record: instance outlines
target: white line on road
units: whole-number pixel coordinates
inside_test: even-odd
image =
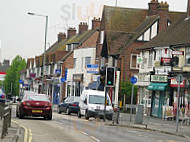
[[[82,131],[81,131],[84,135],[88,136],[88,134]]]
[[[96,138],[92,136],[89,137],[91,138],[97,142],[99,142],[101,141]]]

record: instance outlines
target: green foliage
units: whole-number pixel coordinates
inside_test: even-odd
[[[25,68],[26,68],[26,64],[25,59],[24,60],[21,56],[17,55],[12,62],[10,67],[7,70],[4,82],[3,83],[4,90],[6,94],[10,94],[15,96],[18,95],[19,95],[19,82],[18,82],[20,78],[20,76],[19,72]],[[12,86],[12,90],[11,88]]]
[[[128,80],[127,80],[123,82],[122,81],[121,94],[124,98],[124,94],[125,96],[125,101],[127,104],[131,104],[131,100],[132,90],[132,83]],[[134,86],[134,91],[133,100],[133,104],[136,104],[137,98],[137,86]]]

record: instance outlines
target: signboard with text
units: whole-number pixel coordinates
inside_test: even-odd
[[[87,64],[87,73],[91,73],[98,74],[99,72],[99,65],[97,64]]]
[[[168,80],[167,81],[167,76],[162,76],[164,75],[160,76],[162,75],[152,75],[151,78],[151,82],[167,82]]]
[[[161,66],[170,66],[170,64],[171,58],[161,58]]]
[[[176,79],[177,78],[171,78],[170,85],[170,87],[178,87],[178,83]],[[184,88],[185,86],[185,79],[182,79],[184,80],[180,83],[180,87]]]

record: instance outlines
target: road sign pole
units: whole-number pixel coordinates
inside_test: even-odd
[[[130,123],[132,119],[132,110],[133,100],[134,88],[134,84],[132,84],[132,91],[131,102],[130,115]]]
[[[176,134],[178,132],[178,128],[179,118],[179,106],[180,96],[179,98],[180,92],[180,81],[178,81],[178,91],[177,96],[178,94],[177,105],[177,110],[176,123]]]
[[[107,87],[105,85],[105,98],[104,111],[104,120],[103,120],[105,123],[106,113],[106,107],[107,103],[106,105],[107,99]]]

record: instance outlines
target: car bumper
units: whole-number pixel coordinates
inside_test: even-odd
[[[52,108],[50,107],[46,107],[48,108],[43,109],[45,108],[23,108],[22,111],[22,115],[25,116],[44,116],[42,117],[47,116],[51,116],[52,114]]]
[[[98,117],[103,117],[104,115],[104,110],[100,110],[90,111],[90,109],[88,112],[88,116],[91,117],[100,116]],[[106,111],[106,115],[105,113],[106,118],[108,118],[112,117],[113,113],[109,111]]]

